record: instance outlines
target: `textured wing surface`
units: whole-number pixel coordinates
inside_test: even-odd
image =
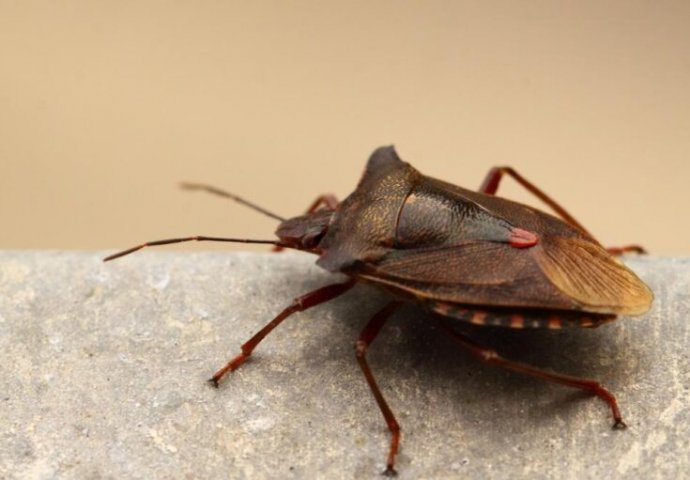
[[[591,312],[636,315],[648,310],[653,299],[653,293],[634,273],[611,256],[600,246],[585,238],[575,237],[541,237],[539,244],[527,249],[516,249],[505,243],[475,242],[446,248],[393,251],[374,265],[366,265],[360,275],[366,280],[386,286],[392,290],[424,300],[430,299],[455,304],[542,309],[579,310]]]
[[[653,300],[653,293],[632,271],[614,258],[598,245],[584,239],[572,237],[568,238],[557,237],[548,239],[546,244],[536,258],[542,270],[554,286],[590,311],[601,312],[613,312],[621,314],[636,315],[646,312],[650,307]]]
[[[392,252],[375,264],[365,265],[357,275],[366,280],[386,286],[390,289],[422,300],[431,299],[453,303],[492,306],[564,309],[578,309],[577,303],[554,287],[534,261],[531,250],[540,249],[538,245],[529,249],[516,249],[505,243],[483,242],[479,241],[451,247],[430,249],[398,250]]]

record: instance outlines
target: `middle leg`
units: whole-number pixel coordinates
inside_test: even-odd
[[[384,308],[374,315],[361,332],[355,347],[356,351],[356,357],[381,412],[385,420],[391,434],[391,441],[386,464],[386,470],[382,473],[387,476],[395,476],[397,473],[394,467],[395,457],[399,448],[400,432],[400,427],[393,413],[382,394],[366,360],[366,351],[369,346],[375,339],[386,321],[401,304],[402,302],[398,301],[394,301],[387,304]]]

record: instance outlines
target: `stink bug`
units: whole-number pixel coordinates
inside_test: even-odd
[[[187,184],[186,188],[206,191],[230,198],[281,221],[276,232],[279,240],[256,240],[199,236],[149,242],[109,256],[104,260],[111,260],[148,246],[194,241],[214,241],[274,244],[275,249],[289,248],[319,255],[317,264],[330,272],[341,272],[350,277],[346,282],[327,285],[297,298],[241,347],[241,353],[214,374],[210,381],[215,387],[226,374],[241,366],[265,337],[287,317],[344,294],[359,280],[390,291],[395,298],[371,318],[356,341],[356,357],[391,433],[385,475],[395,475],[394,463],[400,440],[400,427],[381,392],[364,356],[386,321],[403,302],[412,302],[441,315],[440,323],[461,346],[480,359],[511,370],[593,393],[609,405],[616,429],[625,427],[614,395],[596,381],[553,373],[509,360],[451,328],[453,322],[513,328],[596,327],[621,315],[640,315],[650,308],[654,294],[636,275],[613,256],[628,251],[643,252],[639,246],[604,249],[571,215],[535,186],[509,167],[491,169],[478,193],[423,175],[399,158],[393,147],[382,147],[372,154],[356,190],[339,204],[331,194],[318,197],[305,214],[287,220],[229,193],[205,185]],[[494,195],[504,174],[510,176],[553,209],[559,218]]]

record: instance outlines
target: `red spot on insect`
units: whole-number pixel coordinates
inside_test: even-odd
[[[513,314],[510,318],[510,327],[513,328],[524,328],[525,325],[525,321],[523,316],[519,314]]]
[[[513,227],[510,231],[509,239],[509,243],[512,247],[519,248],[526,248],[535,245],[538,241],[537,235],[531,232],[517,227]]]
[[[451,307],[447,304],[442,303],[438,303],[434,306],[434,310],[442,315],[449,316],[450,308]]]
[[[470,321],[474,324],[478,325],[482,325],[486,323],[486,313],[482,311],[475,311]]]
[[[580,321],[580,326],[583,327],[591,327],[595,325],[595,323],[591,318],[587,317],[583,317]]]
[[[547,327],[550,329],[558,329],[562,327],[562,321],[560,317],[556,316],[551,316],[550,318],[549,316]]]

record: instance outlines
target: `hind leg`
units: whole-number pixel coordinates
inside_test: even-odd
[[[439,319],[439,323],[461,347],[480,360],[508,370],[531,376],[548,382],[555,383],[587,391],[594,394],[607,403],[611,410],[614,421],[613,429],[626,429],[615,396],[601,385],[598,381],[550,372],[530,366],[524,363],[509,360],[501,356],[494,350],[485,346],[454,330]]]
[[[592,236],[582,225],[559,204],[539,188],[521,175],[511,167],[504,166],[492,168],[488,173],[479,190],[479,192],[491,195],[495,194],[504,175],[510,176],[523,187],[547,205],[565,221],[590,236]],[[627,245],[620,247],[610,247],[606,249],[613,255],[619,256],[625,253],[632,252],[643,254],[647,252],[645,249],[638,245]]]

